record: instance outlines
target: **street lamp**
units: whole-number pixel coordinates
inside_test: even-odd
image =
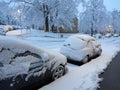
[[[21,11],[19,8],[17,11],[20,15]]]
[[[19,9],[18,8],[17,12],[19,16],[20,24],[21,22],[21,18],[22,20],[21,14],[21,10]]]
[[[19,16],[18,19],[20,23],[21,24],[19,24],[21,28],[22,24],[21,26],[22,23],[22,20],[21,9],[17,9],[17,12]],[[21,32],[22,34],[22,29]]]

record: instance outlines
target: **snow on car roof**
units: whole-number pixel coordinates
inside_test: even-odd
[[[77,34],[70,37],[76,37],[81,39],[87,41],[91,39],[95,39],[89,35],[85,34]]]
[[[53,53],[52,52],[51,50],[47,50],[43,48],[41,48],[37,46],[34,44],[27,42],[23,40],[21,40],[17,38],[9,36],[0,36],[0,50],[2,46],[3,47],[12,48],[12,51],[13,49],[15,53],[15,51],[18,52],[25,52],[25,50],[26,50],[36,53],[42,57],[43,58],[53,57],[57,57],[58,59],[58,56],[61,60],[61,58],[65,60],[65,56],[64,56],[57,52]]]
[[[29,50],[38,54],[43,53],[41,52],[45,52],[46,51],[38,47],[36,47],[36,46],[32,44],[16,38],[15,37],[13,38],[14,37],[4,36],[0,36],[0,47],[10,48],[18,50],[15,52],[19,52],[20,49],[25,50]]]

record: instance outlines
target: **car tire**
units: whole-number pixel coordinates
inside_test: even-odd
[[[85,63],[87,63],[89,60],[89,56],[88,55],[86,56],[85,57],[82,62]]]
[[[102,52],[102,50],[101,48],[98,52],[98,56],[100,56]]]
[[[52,76],[52,81],[53,81],[59,78],[64,75],[65,70],[64,66],[60,65],[53,71]]]

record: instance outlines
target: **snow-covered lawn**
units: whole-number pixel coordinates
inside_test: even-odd
[[[40,90],[96,90],[97,87],[99,87],[99,83],[97,83],[103,79],[101,78],[99,78],[99,74],[104,71],[109,64],[112,60],[113,56],[114,58],[115,56],[120,49],[120,36],[118,39],[118,37],[116,38],[103,38],[99,40],[101,43],[103,51],[101,56],[81,66],[77,66],[72,64],[68,64],[68,69],[69,69],[68,73],[59,79],[39,89]],[[26,41],[33,43],[37,46],[39,47],[43,47],[47,49],[55,50],[59,51],[59,49],[61,45],[68,36],[73,35],[71,34],[63,34],[63,38],[60,38],[60,34],[50,33],[46,33],[38,31],[32,31],[28,33],[20,34],[21,32],[18,33],[18,31],[15,31],[11,32],[7,33],[7,35],[12,35],[13,37],[13,32],[15,36],[15,33],[16,32],[17,34],[18,35],[19,33],[19,36],[17,36],[14,37],[20,38]]]

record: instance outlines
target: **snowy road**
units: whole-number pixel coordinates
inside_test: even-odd
[[[119,70],[120,66],[120,52],[119,52],[110,64],[107,68],[105,73],[101,75],[103,78],[103,80],[100,84],[100,89],[96,89],[99,90],[120,90],[120,68]]]

